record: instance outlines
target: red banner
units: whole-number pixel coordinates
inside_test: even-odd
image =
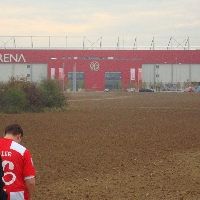
[[[59,68],[59,79],[62,80],[63,78],[63,68]]]
[[[138,68],[138,81],[142,80],[142,68]]]

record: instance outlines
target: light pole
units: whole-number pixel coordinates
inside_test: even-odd
[[[76,92],[76,62],[73,68],[73,92]]]
[[[62,86],[63,92],[65,91],[64,80],[65,75],[64,71],[65,63],[63,63],[62,66],[62,80],[63,78],[62,82]]]
[[[159,73],[158,75],[159,64],[156,64],[156,92],[158,89],[158,81]]]

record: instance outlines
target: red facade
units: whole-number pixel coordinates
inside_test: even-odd
[[[121,80],[125,89],[130,81],[130,69],[135,67],[135,75],[136,83],[138,80],[138,68],[142,68],[142,64],[179,64],[177,63],[186,64],[200,64],[200,50],[45,50],[38,50],[34,49],[30,50],[25,50],[15,49],[9,50],[3,49],[5,50],[0,50],[0,64],[16,63],[16,59],[10,59],[8,55],[18,55],[18,58],[21,54],[25,59],[25,63],[30,64],[47,64],[48,68],[48,77],[51,77],[51,68],[55,68],[55,78],[59,78],[59,68],[62,68],[65,64],[64,70],[64,74],[68,75],[68,72],[73,72],[73,66],[76,65],[76,72],[84,72],[85,78],[85,88],[88,89],[103,90],[105,87],[105,72],[121,72],[122,75]],[[96,62],[99,68],[95,72],[95,70],[91,68],[91,62]],[[69,77],[65,76],[64,80],[66,84]],[[20,63],[24,63],[23,58],[17,62]]]

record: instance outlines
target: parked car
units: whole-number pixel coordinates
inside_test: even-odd
[[[145,88],[141,88],[140,87],[139,92],[154,92],[154,90]]]
[[[189,87],[185,89],[184,92],[194,92],[194,89],[191,87]]]
[[[194,92],[200,92],[200,86],[198,86],[194,88]]]
[[[105,90],[104,88],[104,92],[109,92],[110,91],[107,87]]]
[[[163,91],[170,91],[170,89],[166,87],[165,88],[164,86]]]
[[[127,92],[135,92],[135,88],[129,88],[128,87]]]

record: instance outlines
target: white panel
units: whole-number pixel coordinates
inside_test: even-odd
[[[32,74],[31,78],[32,76],[32,81],[35,82],[39,82],[41,79],[46,78],[47,78],[47,65],[45,64],[32,64],[31,67]]]
[[[196,64],[195,65],[191,65],[191,81],[194,82],[200,82],[200,65]]]
[[[22,64],[18,63],[16,64],[0,64],[0,82],[5,82],[9,81],[10,77],[14,76],[15,77],[23,77],[28,79],[26,80],[29,80],[34,82],[38,82],[43,78],[47,78],[47,65],[45,64]],[[31,76],[28,78],[26,77],[28,76],[26,75]],[[26,67],[29,65],[30,65],[30,67]]]
[[[171,65],[167,64],[159,64],[159,68],[156,68],[156,74],[160,75],[158,76],[156,81],[164,83],[168,83],[171,82],[171,72],[172,74],[171,69]]]
[[[14,77],[21,77],[22,79],[22,77],[26,78],[27,76],[28,71],[29,73],[29,69],[27,69],[27,64],[14,64]]]
[[[22,155],[23,156],[26,150],[26,148],[16,142],[12,141],[10,148],[11,149],[16,151]]]
[[[143,72],[142,77],[142,81],[147,83],[151,83],[149,82],[153,83],[154,81],[154,65],[152,64],[143,64],[142,67]]]
[[[13,75],[13,69],[12,64],[0,64],[0,82],[7,82],[12,75]]]
[[[174,74],[173,78],[173,82],[175,83],[179,82],[181,83],[189,81],[190,78],[189,77],[190,72],[189,71],[189,64],[176,64],[174,65],[173,66],[173,74]]]
[[[169,82],[176,83],[178,82],[183,83],[189,81],[190,81],[190,75],[191,77],[191,81],[195,81],[199,82],[200,80],[200,65],[191,65],[191,76],[190,73],[190,65],[188,64],[159,64],[158,62],[159,68],[156,68],[156,64],[146,64],[142,65],[143,69],[143,82],[150,83],[156,82],[169,83]],[[158,75],[157,77],[155,76]]]

